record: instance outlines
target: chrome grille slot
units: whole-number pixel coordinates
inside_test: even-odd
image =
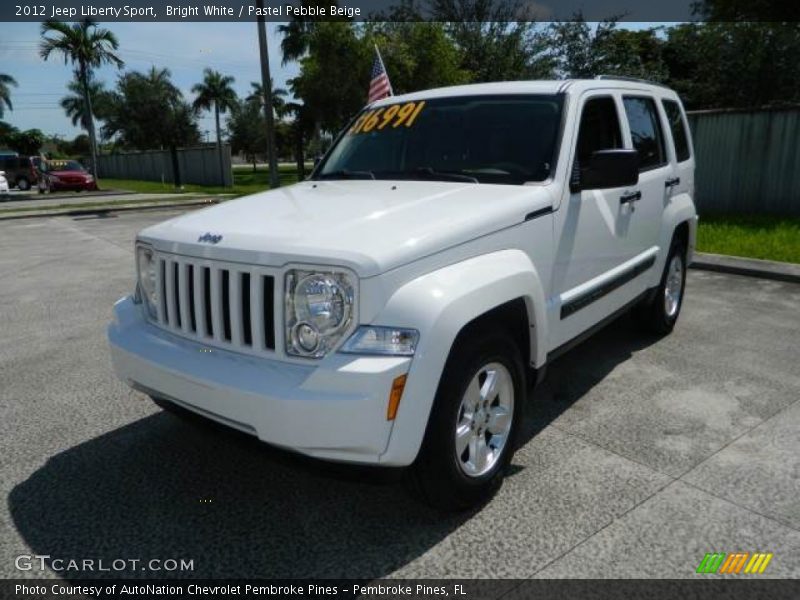
[[[264,335],[264,343],[267,348],[271,349],[275,349],[275,327],[274,298],[274,277],[262,277],[263,285],[263,313],[264,322],[262,330]]]
[[[167,254],[158,254],[157,284],[159,301],[156,320],[159,325],[177,334],[203,342],[249,353],[270,354],[275,350],[275,277],[268,268],[237,265]]]
[[[247,346],[252,346],[252,333],[251,306],[250,277],[250,273],[241,273],[241,292],[240,296],[241,304],[242,323],[241,324],[243,332],[243,344]]]

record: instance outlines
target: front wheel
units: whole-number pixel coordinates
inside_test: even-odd
[[[416,491],[428,504],[444,510],[463,510],[482,503],[500,486],[506,469],[515,451],[516,436],[523,412],[525,381],[525,373],[519,348],[511,337],[502,333],[479,333],[460,338],[445,366],[420,453],[411,470],[411,482]]]
[[[649,331],[661,335],[669,334],[673,329],[678,318],[683,302],[686,274],[686,247],[682,238],[676,237],[672,242],[659,285],[650,299],[637,308],[637,315],[641,324]]]
[[[23,177],[17,180],[17,186],[20,191],[26,191],[30,189],[31,185],[28,179]]]

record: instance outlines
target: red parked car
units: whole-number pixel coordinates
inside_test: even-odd
[[[94,191],[98,189],[94,178],[79,162],[72,160],[49,160],[40,164],[39,193],[55,191],[70,190],[78,192],[84,190]]]

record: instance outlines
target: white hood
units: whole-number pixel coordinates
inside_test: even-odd
[[[187,255],[273,266],[296,262],[350,267],[362,277],[369,277],[473,239],[522,222],[527,214],[551,205],[552,200],[544,187],[421,181],[336,180],[332,181],[310,181],[237,199],[178,217],[145,229],[139,237],[154,244],[159,250]],[[197,239],[207,233],[222,237],[218,244],[199,243]]]

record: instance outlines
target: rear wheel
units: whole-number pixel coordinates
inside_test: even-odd
[[[484,332],[460,337],[445,367],[419,455],[410,472],[413,488],[427,503],[444,510],[460,510],[472,507],[486,500],[501,484],[504,473],[513,455],[524,402],[525,373],[519,348],[511,337],[503,333]]]
[[[23,177],[20,177],[17,181],[17,186],[20,191],[25,191],[29,190],[31,186],[30,182],[27,178]]]
[[[682,237],[676,236],[673,240],[669,251],[660,283],[651,298],[637,308],[637,316],[640,322],[648,331],[661,335],[669,334],[673,329],[678,318],[682,306],[685,287],[686,269],[686,243]]]

